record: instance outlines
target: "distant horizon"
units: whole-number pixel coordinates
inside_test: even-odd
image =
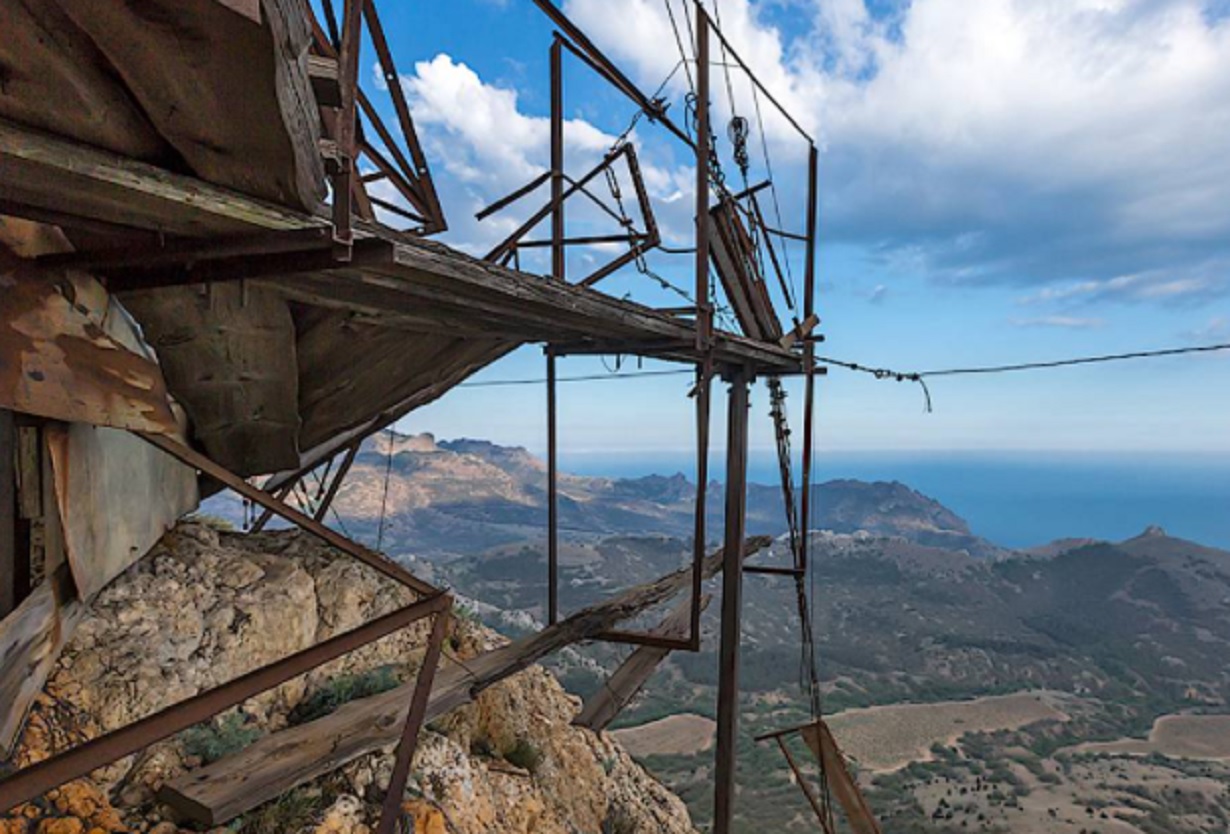
[[[943,451],[924,450],[820,451],[816,455],[813,484],[842,479],[899,482],[944,505],[968,522],[972,532],[1004,547],[1017,548],[1037,546],[1062,538],[1095,538],[1114,542],[1133,537],[1151,525],[1162,526],[1171,535],[1230,550],[1230,453],[1121,452],[1051,450]],[[617,478],[682,475],[694,483],[694,449],[560,451],[561,471],[574,475]],[[749,481],[773,488],[778,482],[775,450],[761,447],[750,452]],[[711,448],[709,481],[724,481],[723,449]],[[433,434],[438,444],[465,440],[487,442],[506,448],[520,448],[541,460],[540,451],[470,436],[449,439]],[[797,445],[793,471],[797,485],[800,474]]]

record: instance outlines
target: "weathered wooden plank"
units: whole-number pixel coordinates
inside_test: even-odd
[[[34,590],[13,613],[0,622],[0,759],[11,754],[28,710],[42,689],[53,666],[84,612],[84,606],[78,601],[67,566],[63,566]]]
[[[212,459],[243,477],[293,467],[299,459],[298,379],[294,324],[284,297],[261,287],[230,283],[205,288],[189,286],[123,294],[122,301],[140,323],[147,339],[157,352],[169,389],[191,418],[194,435]]]
[[[77,272],[51,277],[28,266],[0,275],[0,290],[5,302],[0,309],[0,406],[43,417],[161,433],[172,432],[177,428],[167,398],[167,390],[156,362],[131,350],[104,331],[110,302],[95,281]]]
[[[45,432],[54,470],[57,505],[63,525],[66,553],[81,597],[89,599],[142,556],[183,516],[198,505],[196,472],[128,432],[79,424],[47,426]]]
[[[169,146],[162,140],[124,86],[107,67],[107,61],[90,39],[73,23],[56,2],[45,0],[6,0],[0,4],[0,99],[0,117],[141,160],[156,161],[171,155]]]
[[[302,209],[314,210],[325,196],[325,175],[319,151],[319,115],[308,77],[307,54],[312,38],[306,5],[295,0],[263,0],[256,23],[215,0],[144,0],[140,4],[120,0],[57,1],[63,10],[103,53],[159,132],[202,179],[243,193]]]
[[[507,350],[505,343],[490,339],[447,338],[436,334],[421,334],[353,322],[347,314],[315,313],[308,319],[300,318],[296,351],[299,364],[300,412],[303,418],[302,445],[309,448],[349,430],[390,409],[411,400],[417,406],[443,393],[459,381]]]
[[[631,701],[670,653],[669,649],[650,646],[641,646],[622,663],[598,691],[585,702],[582,710],[572,723],[599,732],[605,729]],[[670,638],[681,639],[687,637],[690,629],[691,598],[681,601],[655,629],[654,634]],[[712,596],[704,595],[699,602],[702,611],[708,606]]]
[[[395,742],[406,715],[413,683],[382,694],[349,703],[327,717],[264,738],[241,752],[168,782],[159,792],[159,799],[193,821],[206,825],[219,825],[307,781],[334,770],[355,758]],[[668,600],[691,585],[692,571],[690,566],[652,582],[628,590],[579,612],[542,631],[442,671],[434,682],[425,719],[431,720],[472,702],[477,694],[567,645],[597,636],[613,626]],[[722,569],[724,553],[720,550],[704,559],[704,575],[710,578]],[[770,537],[750,538],[744,548],[744,558],[770,545]]]
[[[881,834],[880,826],[846,765],[845,758],[827,725],[821,720],[800,730],[804,741],[822,766],[831,791],[842,808],[854,834]]]
[[[325,222],[303,214],[132,159],[0,119],[0,198],[60,213],[175,234],[201,236],[305,228]]]
[[[0,408],[0,621],[8,616],[17,606],[19,593],[16,581],[18,572],[18,554],[16,544],[17,499],[15,462],[17,452],[15,419],[11,411]]]

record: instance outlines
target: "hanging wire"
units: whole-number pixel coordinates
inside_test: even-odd
[[[664,3],[674,36],[680,57],[681,63],[684,67],[689,90],[694,90],[695,87],[690,67],[688,65],[689,56],[687,51],[684,46],[681,34],[678,27],[671,0],[664,0]],[[689,0],[682,0],[686,13],[686,6]],[[691,29],[689,20],[689,31]]]

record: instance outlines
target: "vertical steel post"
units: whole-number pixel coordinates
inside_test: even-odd
[[[737,368],[731,373],[728,406],[727,468],[725,491],[725,527],[723,583],[715,776],[715,797],[713,834],[730,834],[735,788],[737,737],[739,713],[739,661],[741,634],[742,559],[746,522],[746,495],[749,395],[750,374],[745,368]]]
[[[808,565],[809,543],[808,533],[811,513],[813,436],[814,428],[815,370],[815,345],[809,337],[805,343],[804,359],[805,363],[805,383],[803,427],[801,513],[801,539],[798,567],[805,571]],[[807,224],[806,231],[804,294],[804,321],[809,320],[814,313],[815,275],[816,265],[818,194],[818,150],[813,144],[809,151]]]
[[[0,620],[14,610],[19,602],[18,580],[17,515],[15,451],[16,433],[15,422],[11,411],[0,408]]]
[[[561,282],[566,280],[566,260],[564,243],[565,221],[563,200],[564,178],[562,43],[557,35],[550,48],[551,174],[551,233],[552,277]],[[546,350],[547,374],[548,542],[548,624],[555,624],[558,619],[558,478],[556,357],[549,345]]]
[[[709,19],[702,5],[696,1],[696,53],[697,57],[696,78],[697,89],[696,112],[697,134],[695,138],[696,154],[696,262],[695,289],[697,340],[697,350],[706,351],[711,345],[713,326],[713,313],[708,292],[709,248],[709,217],[708,213],[710,176],[709,165],[711,151],[710,132],[710,110]]]
[[[712,376],[708,362],[699,366],[696,394],[697,468],[697,485],[694,527],[692,587],[692,604],[690,622],[690,649],[699,652],[701,640],[701,610],[700,601],[703,590],[703,564],[706,554],[706,527],[709,439],[712,390]]]

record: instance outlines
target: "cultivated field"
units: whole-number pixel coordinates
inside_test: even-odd
[[[634,756],[640,757],[652,755],[692,755],[708,749],[713,745],[716,729],[715,721],[702,716],[686,713],[671,716],[636,727],[613,731],[612,735]]]
[[[846,711],[827,720],[842,749],[864,769],[880,773],[896,770],[914,761],[930,761],[933,744],[951,745],[964,733],[1015,729],[1044,719],[1067,720],[1067,715],[1059,707],[1061,697],[1044,691],[981,698],[969,701],[957,701],[915,705],[893,705]]]
[[[1169,757],[1205,760],[1219,760],[1230,761],[1230,715],[1167,715],[1156,720],[1147,740],[1127,739],[1111,742],[1083,744],[1067,749],[1072,752],[1137,755],[1161,754]]]

